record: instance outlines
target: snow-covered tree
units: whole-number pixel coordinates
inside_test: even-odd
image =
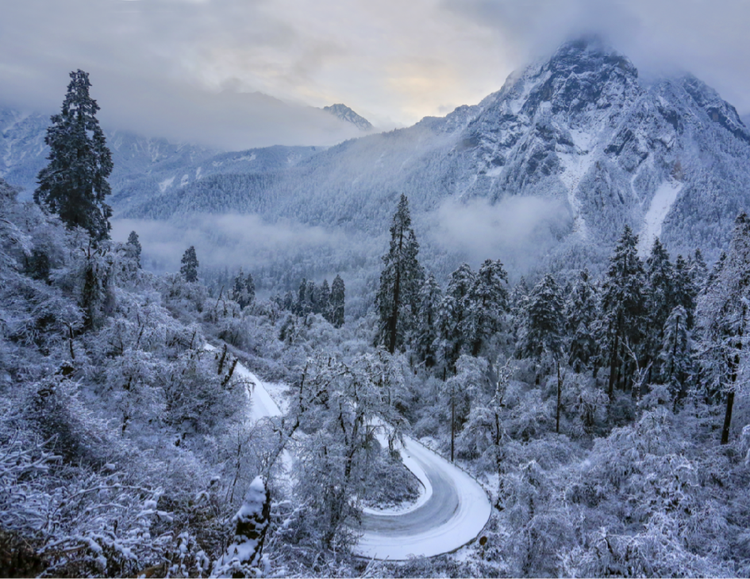
[[[408,332],[412,330],[414,325],[414,317],[418,308],[419,291],[424,275],[423,270],[417,259],[419,247],[412,225],[407,197],[402,194],[390,229],[391,238],[388,252],[382,258],[384,267],[381,273],[379,287],[376,297],[376,303],[379,319],[377,335],[377,342],[385,346],[390,353],[403,346]]]
[[[180,273],[186,282],[193,283],[198,281],[198,270],[199,264],[194,246],[190,246],[184,253],[181,262]]]
[[[546,353],[550,354],[556,358],[561,352],[564,324],[564,306],[558,285],[552,275],[547,274],[533,289],[529,298],[526,316],[526,324],[522,329],[519,350],[522,355],[539,357]]]
[[[455,372],[455,365],[461,354],[469,346],[467,329],[466,325],[469,314],[469,293],[474,285],[475,275],[468,264],[463,264],[452,273],[440,306],[438,318],[438,349],[440,358],[448,371]]]
[[[345,285],[343,279],[337,274],[332,283],[331,288],[329,307],[329,322],[335,327],[339,328],[344,325],[345,317]]]
[[[610,374],[609,379],[609,396],[613,398],[615,384],[633,374],[635,370],[630,359],[626,354],[626,347],[637,348],[642,340],[645,310],[645,275],[642,263],[637,254],[637,237],[627,225],[615,248],[604,282],[601,301],[607,332]]]
[[[466,326],[469,349],[472,356],[478,356],[491,337],[502,329],[502,319],[508,308],[508,293],[507,289],[508,277],[500,261],[487,259],[481,266],[475,278],[468,296],[468,308]]]
[[[141,258],[142,248],[139,239],[139,237],[135,231],[131,231],[129,235],[128,240],[126,244],[126,251],[128,256],[136,262],[138,268],[141,268]]]
[[[413,347],[420,362],[424,363],[427,368],[433,367],[437,362],[436,341],[438,337],[438,319],[440,304],[442,300],[442,292],[432,273],[425,280],[420,290],[419,301],[419,308],[417,318],[415,336],[413,343]]]
[[[659,381],[664,384],[668,385],[676,407],[684,397],[686,393],[687,382],[691,375],[693,363],[692,352],[692,342],[688,326],[688,317],[683,306],[679,305],[674,308],[665,324],[661,348],[659,355],[660,368]]]
[[[112,192],[107,179],[113,168],[111,154],[106,145],[105,136],[95,116],[100,107],[89,95],[90,83],[88,74],[80,69],[69,74],[71,78],[60,114],[53,115],[44,141],[50,148],[49,163],[38,175],[39,186],[34,193],[35,201],[52,212],[58,214],[67,227],[82,227],[97,241],[109,238],[111,209],[104,199]]]
[[[576,372],[580,372],[582,368],[588,365],[597,352],[598,347],[595,330],[595,324],[598,317],[598,307],[596,291],[590,279],[588,270],[579,271],[579,276],[565,303],[565,317],[567,348],[569,353],[568,362]]]
[[[748,292],[750,288],[750,220],[744,211],[737,218],[729,249],[724,260],[714,268],[713,280],[707,285],[706,290],[700,301],[698,314],[702,339],[701,350],[701,361],[710,386],[719,392],[726,393],[726,408],[721,441],[725,445],[729,439],[734,401],[738,378],[742,370],[743,357],[747,356],[745,345],[748,319]]]

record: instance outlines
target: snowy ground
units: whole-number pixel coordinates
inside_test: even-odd
[[[491,507],[488,497],[480,485],[470,476],[415,440],[405,436],[405,446],[399,449],[404,465],[422,482],[423,490],[416,502],[399,509],[389,510],[365,509],[362,521],[362,536],[353,551],[360,556],[379,559],[404,560],[417,556],[434,556],[454,551],[477,537],[489,519]],[[252,402],[249,418],[253,420],[282,414],[279,406],[269,394],[265,384],[239,362],[235,369],[235,374],[247,381]],[[385,424],[380,442],[385,444]],[[214,346],[206,345],[207,350],[215,351]]]
[[[682,183],[668,181],[661,184],[655,193],[648,210],[644,218],[644,225],[642,230],[639,235],[638,253],[643,257],[648,254],[656,238],[660,237],[663,223],[672,206],[676,200],[682,188]]]

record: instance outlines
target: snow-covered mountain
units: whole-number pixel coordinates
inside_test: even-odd
[[[225,173],[254,174],[285,169],[324,149],[320,147],[290,147],[278,146],[235,152],[224,152],[189,144],[175,144],[161,138],[149,138],[125,131],[105,129],[107,144],[113,155],[114,168],[109,180],[114,192],[110,202],[116,210],[122,211],[135,202],[139,204],[168,192],[178,190],[203,178]],[[23,190],[22,198],[30,198],[36,186],[36,177],[47,162],[48,147],[43,143],[50,116],[0,107],[0,177]]]
[[[366,119],[358,114],[346,105],[340,103],[324,107],[322,109],[342,120],[352,124],[362,131],[366,132],[373,129],[373,125]]]
[[[354,236],[383,236],[400,194],[408,195],[425,257],[451,251],[445,240],[457,235],[456,250],[473,234],[480,235],[474,245],[484,252],[481,236],[506,235],[501,244],[533,246],[534,256],[567,268],[605,258],[626,223],[639,233],[644,253],[657,234],[674,254],[700,246],[712,260],[725,245],[737,211],[750,205],[750,134],[735,110],[712,89],[689,74],[644,82],[629,59],[590,37],[565,44],[551,57],[510,76],[502,88],[475,106],[462,106],[443,118],[428,117],[409,128],[352,139],[329,149],[281,147],[223,154],[126,137],[118,133],[107,135],[115,157],[112,203],[118,216],[179,220],[196,213],[254,213],[269,221],[285,219],[317,226],[333,226]],[[36,117],[14,117],[4,135],[5,177],[36,175],[41,147]],[[497,257],[496,245],[489,241],[485,257]]]
[[[550,58],[509,77],[502,89],[475,106],[462,106],[444,118],[426,118],[410,128],[351,140],[309,158],[270,179],[221,184],[224,211],[260,212],[269,217],[290,217],[309,223],[345,226],[354,231],[385,231],[398,194],[407,193],[423,228],[429,226],[429,215],[449,199],[470,204],[480,199],[495,204],[515,198],[531,198],[547,202],[554,210],[546,225],[551,228],[555,255],[575,246],[609,247],[627,223],[640,235],[644,252],[657,234],[674,253],[699,245],[712,257],[725,245],[732,220],[740,209],[750,206],[750,134],[731,105],[691,74],[644,83],[631,61],[592,38],[566,43]],[[186,190],[181,203],[169,198],[160,216],[213,209],[212,197],[203,188],[192,195]],[[134,209],[130,215],[155,215],[152,202],[147,210]]]

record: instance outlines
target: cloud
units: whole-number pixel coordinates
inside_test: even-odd
[[[444,7],[460,18],[494,30],[507,39],[510,46],[509,57],[520,63],[529,59],[547,56],[564,41],[583,34],[598,34],[631,59],[640,70],[648,75],[670,74],[676,71],[689,71],[715,88],[742,112],[750,112],[750,45],[747,41],[747,24],[750,20],[750,3],[743,0],[696,1],[672,0],[444,0]]]
[[[0,27],[0,101],[49,112],[59,109],[71,69],[81,68],[91,73],[94,96],[102,107],[101,118],[113,127],[204,143],[229,149],[276,144],[330,144],[355,135],[334,119],[325,119],[314,108],[342,101],[382,129],[411,124],[426,115],[444,114],[460,104],[474,104],[501,87],[507,75],[533,57],[546,55],[569,36],[593,31],[604,35],[639,66],[656,72],[675,67],[691,71],[717,89],[743,113],[750,112],[750,44],[746,40],[750,4],[744,0],[423,0],[346,0],[26,0],[4,3]]]
[[[286,260],[293,260],[301,254],[321,253],[350,245],[340,232],[286,221],[270,224],[257,215],[226,215],[199,215],[188,218],[178,225],[169,222],[135,219],[118,219],[112,221],[112,240],[125,242],[131,230],[138,233],[145,259],[155,271],[177,271],[184,251],[191,245],[195,246],[199,261],[204,267],[219,268],[227,267],[231,270],[239,266],[249,270],[279,263],[280,255]]]
[[[431,229],[431,242],[447,252],[460,252],[475,265],[486,259],[500,259],[516,273],[522,273],[528,269],[524,262],[531,261],[535,262],[558,242],[558,234],[569,232],[571,216],[567,207],[561,200],[535,197],[507,197],[494,205],[484,199],[477,199],[464,203],[457,200],[447,200],[437,209]]]

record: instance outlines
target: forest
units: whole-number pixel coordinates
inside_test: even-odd
[[[34,202],[19,202],[17,189],[0,181],[0,570],[7,576],[257,577],[262,576],[748,576],[750,572],[750,441],[746,343],[750,273],[750,218],[738,214],[727,250],[709,268],[699,251],[673,258],[657,239],[645,260],[638,255],[638,237],[625,226],[602,275],[558,271],[512,285],[502,262],[489,258],[475,271],[466,263],[441,280],[423,268],[406,195],[397,200],[376,291],[358,297],[372,304],[365,316],[348,315],[345,278],[300,281],[298,292],[258,299],[252,274],[238,268],[227,283],[206,287],[195,247],[186,248],[180,271],[158,276],[141,267],[143,248],[135,231],[124,244],[110,240],[106,179],[112,164],[94,117],[96,103],[88,99],[88,76],[79,70],[47,135],[51,162],[40,174]],[[407,435],[424,442],[477,478],[491,499],[493,510],[482,537],[454,553],[402,562],[368,560],[352,555],[364,507],[406,504],[419,493],[414,479],[390,449],[377,443],[371,424],[378,419],[392,425],[394,439]],[[251,422],[254,385],[237,369],[241,363],[270,385],[283,415]]]

